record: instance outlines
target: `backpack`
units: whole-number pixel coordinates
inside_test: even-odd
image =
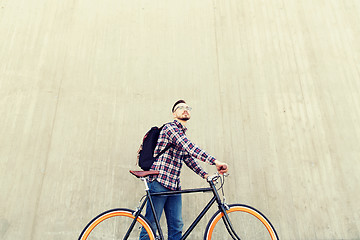
[[[155,126],[150,129],[146,134],[143,139],[143,141],[142,145],[139,150],[138,155],[138,164],[143,171],[148,171],[157,158],[164,153],[172,146],[171,144],[165,147],[157,156],[153,156],[156,145],[161,131],[164,126],[163,124],[163,126],[159,128]]]

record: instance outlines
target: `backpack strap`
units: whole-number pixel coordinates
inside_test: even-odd
[[[156,159],[163,154],[169,149],[174,146],[175,146],[175,145],[171,143],[165,147],[159,154],[155,156],[155,160]],[[160,129],[160,133],[161,131],[165,125],[164,123],[159,129]]]
[[[166,151],[172,147],[173,147],[173,144],[171,143],[165,147],[159,154],[155,156],[156,159],[161,155],[165,153]]]
[[[160,153],[159,151],[159,154],[155,156],[155,160],[156,159],[162,155],[168,150],[172,147],[176,145],[173,144],[171,143],[165,147]],[[160,133],[161,131],[165,125],[165,124],[169,124],[167,123],[163,124],[160,128]],[[171,123],[170,121],[169,123]]]

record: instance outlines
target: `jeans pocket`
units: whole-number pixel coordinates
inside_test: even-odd
[[[150,183],[149,188],[151,193],[157,193],[169,191],[166,188],[161,185],[158,181],[154,180],[154,181]]]

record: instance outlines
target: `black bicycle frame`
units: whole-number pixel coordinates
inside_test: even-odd
[[[203,188],[191,189],[176,191],[172,191],[157,193],[150,193],[150,190],[146,189],[146,198],[141,205],[141,207],[137,209],[134,213],[134,219],[125,236],[124,239],[128,238],[136,223],[138,217],[142,211],[145,206],[145,204],[149,201],[152,211],[154,215],[156,226],[160,236],[160,239],[164,239],[161,227],[158,218],[157,218],[155,209],[151,196],[166,196],[178,194],[182,194],[202,192],[213,192],[214,195],[209,202],[193,222],[182,236],[180,240],[185,240],[196,226],[211,207],[217,201],[219,209],[224,215],[223,220],[227,229],[229,233],[233,239],[240,240],[240,239],[233,229],[231,222],[226,211],[226,204],[222,203],[217,191],[214,182],[209,182],[211,188]],[[156,229],[154,229],[155,233],[156,235]]]

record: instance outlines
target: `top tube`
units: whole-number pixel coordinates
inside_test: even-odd
[[[208,192],[212,191],[212,188],[198,188],[194,189],[188,189],[175,191],[171,191],[155,193],[150,193],[151,196],[165,196],[177,194],[195,193],[200,192]]]
[[[165,196],[179,194],[195,193],[202,192],[210,192],[214,190],[216,191],[216,189],[214,185],[214,182],[221,176],[218,174],[214,174],[216,175],[210,176],[207,179],[207,181],[211,187],[205,188],[200,188],[190,189],[171,191],[155,193],[150,193],[151,196]]]

